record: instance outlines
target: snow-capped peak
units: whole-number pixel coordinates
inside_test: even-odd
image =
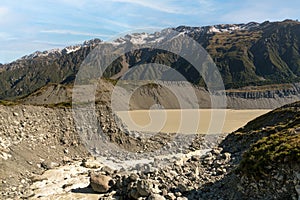
[[[49,50],[41,51],[37,51],[29,55],[24,56],[20,59],[18,60],[27,59],[32,59],[38,57],[55,56],[59,56],[64,54],[68,54],[80,50],[81,48],[90,46],[94,47],[103,41],[99,39],[91,39],[93,40],[84,41],[84,43],[82,44],[69,46],[62,49],[58,48],[53,49]]]
[[[176,31],[183,32],[188,34],[194,32],[205,32],[209,34],[216,33],[233,32],[239,30],[249,30],[254,28],[259,27],[259,23],[253,22],[249,22],[251,23],[243,24],[222,24],[210,26],[196,27],[180,26],[175,29]]]
[[[51,55],[61,54],[61,53],[60,49],[56,48],[56,49],[47,50],[43,51],[37,51],[29,55],[26,55],[21,58],[22,59],[32,59],[38,57],[43,57]]]
[[[144,33],[136,33],[128,34],[123,37],[121,37],[111,42],[114,45],[118,45],[125,44],[127,42],[131,42],[133,44],[144,44],[149,41],[152,37],[153,38],[152,34],[147,33],[143,32]]]
[[[127,42],[138,45],[156,43],[158,43],[164,40],[169,39],[176,36],[182,34],[171,29],[164,29],[159,32],[148,33],[142,32],[144,33],[136,33],[128,34],[123,37],[121,37],[111,42],[110,43],[114,45],[119,45],[124,44]]]
[[[242,29],[241,26],[237,25],[230,24],[226,25],[225,25],[221,24],[223,25],[218,25],[212,26],[209,28],[208,33],[217,33],[228,32],[232,32],[236,30],[240,30]]]
[[[64,54],[69,54],[69,53],[78,51],[81,47],[81,45],[77,45],[73,46],[69,46],[61,50],[61,53]]]
[[[102,40],[95,38],[97,39],[88,40],[83,42],[83,44],[75,45],[66,47],[60,51],[62,52],[60,53],[67,54],[78,51],[79,50],[83,47],[87,47],[91,46],[94,47],[100,43],[102,42]]]

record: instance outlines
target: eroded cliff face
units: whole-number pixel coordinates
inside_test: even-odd
[[[148,109],[152,107],[153,105],[158,104],[167,109],[177,109],[181,108],[186,109],[211,108],[225,108],[224,107],[231,109],[272,109],[280,107],[280,106],[300,100],[300,83],[259,86],[253,87],[248,87],[237,89],[226,90],[225,93],[217,92],[213,96],[225,101],[218,104],[218,103],[213,107],[211,103],[212,99],[208,90],[202,87],[193,85],[187,82],[169,82],[145,83],[137,88],[134,84],[130,87],[126,83],[126,90],[124,84],[117,83],[115,86],[111,81],[109,81],[102,79],[98,83],[95,95],[95,101],[102,105],[110,105],[113,103],[115,110],[131,110]],[[71,105],[72,99],[73,86],[71,85],[67,86],[58,84],[52,84],[45,87],[20,100],[21,103],[36,105],[49,105],[53,106],[60,105]],[[126,95],[130,97],[128,103],[124,98]]]
[[[168,109],[185,108],[223,108],[224,104],[228,109],[272,109],[277,108],[286,104],[295,102],[300,100],[300,83],[280,85],[272,85],[253,87],[249,87],[232,90],[227,90],[225,92],[217,92],[211,96],[207,89],[197,86],[192,86],[193,92],[188,92],[191,86],[188,84],[172,82],[173,83],[168,82],[164,88],[164,86],[160,86],[149,88],[141,88],[135,91],[132,96],[131,107],[133,109],[149,109],[154,104],[159,104],[165,106],[163,107]],[[215,98],[215,104],[210,103]],[[224,102],[218,102],[218,96],[220,101],[226,101]],[[190,97],[194,94],[196,98]]]
[[[256,109],[254,108],[260,109],[264,108],[265,109],[272,109],[277,108],[286,104],[292,103],[296,101],[299,101],[300,97],[300,83],[293,83],[295,84],[273,85],[257,87],[249,87],[243,88],[239,90],[226,90],[227,102],[228,108],[239,109]]]

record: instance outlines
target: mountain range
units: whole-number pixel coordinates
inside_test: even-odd
[[[112,46],[125,45],[137,45],[145,43],[161,43],[170,37],[174,38],[181,34],[187,35],[202,45],[214,61],[220,72],[226,89],[242,88],[246,86],[255,86],[299,82],[300,78],[300,24],[298,21],[287,20],[280,22],[271,22],[267,21],[262,23],[251,22],[246,24],[228,24],[200,27],[196,27],[180,26],[176,28],[165,29],[159,32],[151,33],[135,33],[126,35],[111,42],[104,42],[99,39],[95,39],[87,41],[80,45],[71,46],[63,49],[56,49],[42,52],[38,51],[30,55],[25,56],[13,62],[6,64],[0,64],[0,99],[14,99],[23,97],[49,84],[72,84],[79,69],[81,64],[91,51],[98,46],[104,49]],[[197,70],[189,63],[181,57],[172,53],[156,49],[146,49],[148,48],[131,51],[115,60],[111,65],[104,73],[105,78],[114,79],[118,79],[130,68],[139,64],[155,63],[170,66],[184,76],[187,80],[195,85],[201,86],[205,86],[202,78]],[[170,34],[171,30],[176,32],[178,35]]]

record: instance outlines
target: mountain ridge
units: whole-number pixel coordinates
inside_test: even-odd
[[[192,38],[204,47],[215,62],[222,76],[226,89],[239,88],[248,86],[290,83],[300,82],[300,23],[296,21],[288,20],[280,22],[264,22],[259,24],[254,22],[243,24],[228,24],[199,27],[194,27],[180,26],[176,28],[165,29],[160,32],[150,33],[135,33],[126,35],[111,42],[104,42],[99,39],[94,39],[89,43],[67,47],[61,50],[39,52],[26,56],[11,63],[0,66],[0,82],[1,88],[0,99],[13,99],[25,96],[38,89],[50,83],[71,83],[73,82],[82,62],[91,51],[98,45],[117,46],[125,43],[129,45],[139,44],[147,42],[159,43],[169,38],[178,36],[170,34],[171,29],[177,31],[177,35],[185,34]],[[123,58],[116,59],[109,68],[104,72],[104,77],[116,79],[120,77],[133,66],[142,64],[153,63],[168,65],[184,76],[187,80],[196,85],[205,86],[202,78],[195,68],[188,62],[177,55],[162,51],[153,49],[140,49],[126,53]]]

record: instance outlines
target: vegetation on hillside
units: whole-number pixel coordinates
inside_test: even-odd
[[[300,163],[300,102],[292,104],[287,105],[277,109],[252,121],[245,127],[245,131],[256,130],[255,133],[260,136],[263,132],[264,137],[251,144],[250,148],[244,153],[242,160],[239,166],[239,171],[247,175],[256,177],[256,178],[268,176],[269,168],[287,164],[292,165]],[[253,137],[256,137],[253,133]]]

